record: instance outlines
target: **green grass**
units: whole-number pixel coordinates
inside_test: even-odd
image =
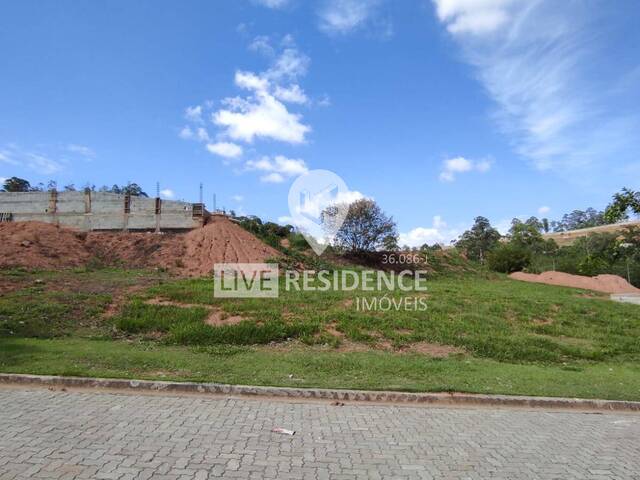
[[[317,338],[327,325],[333,325],[350,341],[374,344],[383,338],[399,349],[417,342],[430,342],[458,347],[477,357],[503,361],[557,363],[578,360],[640,359],[640,310],[637,306],[611,302],[605,296],[573,289],[512,281],[502,276],[483,277],[479,275],[453,278],[438,278],[428,283],[427,311],[356,311],[354,303],[346,308],[345,302],[356,297],[371,298],[379,294],[372,292],[306,292],[282,291],[278,299],[217,299],[213,297],[213,282],[205,279],[177,281],[151,288],[145,295],[180,302],[215,306],[231,314],[241,315],[248,320],[237,326],[212,328],[202,324],[177,326],[173,331],[175,342],[183,344],[249,344],[279,341],[285,338],[299,338],[307,343],[318,343],[327,337]],[[399,299],[421,294],[395,290],[386,294],[391,298]]]
[[[4,372],[58,375],[151,379],[185,381],[208,381],[235,384],[412,391],[420,392],[458,391],[476,393],[535,395],[632,400],[640,400],[640,365],[636,362],[620,362],[604,363],[580,362],[571,366],[505,363],[475,358],[432,359],[421,355],[406,355],[377,352],[347,353],[296,347],[289,351],[274,351],[264,347],[240,347],[234,346],[197,347],[163,346],[153,343],[131,343],[71,338],[46,340],[1,338],[0,343],[0,370]]]
[[[203,325],[208,312],[205,308],[201,307],[185,308],[173,306],[149,305],[135,299],[132,303],[128,304],[118,316],[113,321],[116,327],[124,331],[131,333],[166,332],[170,332],[178,326],[183,326],[197,324]]]
[[[45,291],[42,287],[30,287],[0,296],[0,336],[33,337],[47,338],[74,334],[80,336],[88,334],[96,334],[100,328],[95,319],[101,314],[111,301],[111,296],[106,294],[95,294]]]
[[[449,391],[614,398],[640,400],[640,307],[608,301],[605,295],[573,289],[513,281],[500,275],[441,276],[428,281],[427,311],[356,311],[355,297],[371,299],[379,293],[358,291],[301,292],[281,290],[280,298],[214,299],[211,279],[172,280],[152,272],[125,272],[111,269],[67,272],[0,272],[0,280],[12,282],[16,289],[0,296],[0,371],[48,374],[210,381],[246,384],[423,391]],[[423,343],[449,345],[465,352],[440,359],[406,352]],[[239,323],[214,327],[206,324],[204,319],[214,311],[223,316],[241,316]],[[128,297],[114,318],[102,317],[112,297]],[[396,290],[385,292],[393,300],[426,294]],[[185,304],[181,306],[148,304],[152,297]]]

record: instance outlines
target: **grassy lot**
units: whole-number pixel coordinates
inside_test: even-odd
[[[612,302],[593,292],[512,281],[502,276],[480,274],[430,279],[427,292],[389,292],[390,298],[419,297],[427,300],[427,311],[358,311],[356,297],[373,297],[373,292],[282,292],[278,299],[214,299],[211,280],[172,280],[156,272],[100,270],[54,273],[2,272],[0,285],[0,371],[30,373],[210,381],[246,384],[433,391],[451,391],[611,398],[640,400],[640,307]],[[204,321],[215,316],[215,327]]]

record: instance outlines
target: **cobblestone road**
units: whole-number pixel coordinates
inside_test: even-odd
[[[428,478],[483,479],[490,478],[521,479],[640,479],[640,415],[553,413],[538,411],[347,405],[314,404],[216,398],[48,391],[0,388],[0,478],[121,479],[203,479],[223,476],[233,478],[323,479]],[[274,425],[297,430],[295,437],[270,433]]]

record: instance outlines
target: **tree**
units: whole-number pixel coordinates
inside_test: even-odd
[[[579,210],[575,210],[568,214],[563,215],[561,221],[555,221],[551,223],[551,226],[555,232],[560,232],[593,227],[612,223],[605,218],[605,213],[588,207],[585,211]]]
[[[384,247],[383,241],[390,235],[397,236],[396,225],[392,217],[387,216],[373,200],[367,199],[360,199],[348,205],[335,205],[327,207],[322,213],[322,221],[325,226],[330,225],[342,209],[347,209],[347,213],[343,222],[335,235],[334,242],[337,246],[353,253],[357,252],[374,251]]]
[[[604,215],[605,219],[610,223],[614,223],[628,219],[628,212],[630,211],[636,215],[640,215],[640,191],[634,191],[624,187],[621,192],[615,194],[611,202],[606,209]]]
[[[34,190],[29,181],[15,176],[5,180],[3,186],[3,191],[8,192],[29,192]]]
[[[542,230],[543,228],[544,233],[549,233],[550,229],[550,224],[548,219],[547,218],[543,218],[541,221],[542,225]]]
[[[111,187],[105,186],[100,187],[99,191],[108,193],[121,194],[133,196],[137,196],[148,197],[148,194],[142,190],[142,188],[136,183],[129,183],[125,186],[120,187],[119,185],[115,184]]]
[[[540,232],[541,223],[535,217],[531,217],[525,223],[516,218],[512,220],[512,225],[509,232],[510,242],[516,246],[530,251],[535,253],[539,253],[543,251],[545,242]]]
[[[128,186],[122,187],[121,192],[123,194],[127,194],[131,196],[135,196],[148,197],[148,194],[141,189],[143,188],[136,183],[130,183],[126,185]]]
[[[399,238],[396,234],[389,234],[383,239],[382,243],[384,250],[388,251],[392,251],[394,252],[399,250],[399,246],[398,242]]]
[[[523,270],[531,264],[532,258],[531,251],[519,245],[512,243],[500,244],[493,252],[488,255],[488,264],[491,269],[499,272],[510,273]]]
[[[488,219],[481,216],[475,217],[474,224],[470,230],[465,231],[460,237],[456,243],[456,247],[464,251],[468,258],[479,261],[483,263],[487,253],[493,250],[497,245],[501,237],[500,233],[496,229],[492,227]]]

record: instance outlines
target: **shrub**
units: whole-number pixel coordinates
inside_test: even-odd
[[[522,270],[528,267],[531,263],[532,257],[531,252],[524,248],[510,243],[502,244],[489,254],[488,261],[489,268],[498,272],[509,273]]]

